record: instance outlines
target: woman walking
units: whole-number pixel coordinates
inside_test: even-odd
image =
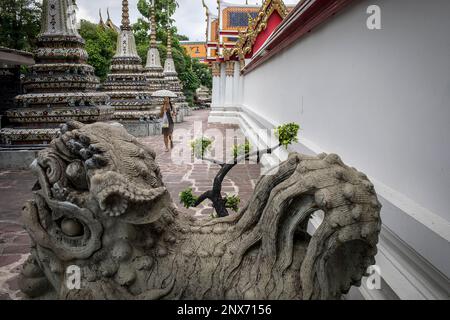
[[[172,136],[174,128],[174,123],[173,118],[176,114],[169,97],[165,97],[164,102],[161,108],[160,114],[160,118],[162,118],[162,133],[164,137],[165,151],[167,152],[173,148],[173,143]]]

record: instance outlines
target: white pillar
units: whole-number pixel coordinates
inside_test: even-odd
[[[220,65],[220,90],[219,107],[222,108],[224,107],[225,100],[226,86],[226,80],[225,63],[221,62]]]
[[[215,61],[212,65],[213,86],[212,89],[212,99],[211,108],[213,109],[218,107],[221,106],[220,102],[221,82],[221,73],[220,64],[216,62]]]
[[[240,83],[240,66],[239,62],[235,62],[234,65],[233,85],[233,99],[232,103],[233,107],[236,107],[240,105],[239,97]]]
[[[234,102],[234,92],[235,86],[234,82],[235,78],[234,79],[235,69],[235,62],[233,61],[228,61],[226,62],[225,63],[225,97],[224,106],[227,107],[232,107]]]

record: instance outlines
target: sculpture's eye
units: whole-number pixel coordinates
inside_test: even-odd
[[[82,224],[78,221],[74,219],[66,218],[64,218],[61,222],[61,230],[66,236],[73,237],[78,237],[83,235],[84,233],[84,228]]]

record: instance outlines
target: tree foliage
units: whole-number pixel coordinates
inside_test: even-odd
[[[298,138],[297,137],[300,127],[298,124],[294,123],[289,123],[284,125],[276,127],[275,133],[277,137],[279,140],[280,145],[282,145],[287,148],[287,146],[288,146],[293,143],[298,142]]]
[[[110,29],[104,29],[96,24],[83,20],[82,19],[79,32],[86,42],[86,50],[89,55],[88,63],[94,67],[96,75],[103,81],[109,72],[112,57],[114,56],[115,52],[117,37],[117,33]]]
[[[191,146],[192,152],[196,158],[203,158],[207,152],[211,149],[211,146],[213,142],[212,140],[206,137],[201,137],[191,142]]]
[[[40,1],[34,0],[0,0],[0,46],[6,47],[19,50],[32,51],[35,47],[35,41],[40,29],[41,6]]]
[[[211,89],[212,85],[212,77],[211,72],[207,66],[202,64],[196,59],[192,59],[181,45],[179,41],[190,40],[186,36],[178,34],[178,30],[174,25],[175,21],[171,18],[178,6],[177,0],[155,0],[155,8],[157,39],[159,43],[158,47],[162,61],[166,60],[167,54],[167,45],[168,29],[172,34],[172,54],[177,72],[184,89],[184,93],[188,102],[192,105],[193,103],[195,91],[200,85],[204,85]],[[137,22],[133,25],[138,53],[143,60],[145,61],[149,46],[150,25],[148,20],[149,6],[149,0],[139,0],[137,5],[140,12],[145,18],[139,18]]]
[[[188,188],[179,193],[180,200],[180,203],[182,203],[186,209],[187,208],[193,207],[198,199],[197,197],[193,195],[192,190],[192,188]]]
[[[233,162],[223,162],[218,160],[210,159],[204,157],[205,153],[210,150],[213,141],[207,138],[199,138],[191,142],[192,153],[198,158],[208,161],[220,166],[220,168],[213,181],[212,189],[208,190],[199,196],[193,194],[191,189],[187,189],[180,194],[180,200],[187,208],[196,207],[207,199],[211,201],[216,213],[220,217],[224,217],[228,215],[228,209],[238,211],[240,200],[239,195],[222,195],[222,185],[223,181],[229,172],[242,160],[247,160],[256,155],[258,164],[262,155],[271,153],[282,146],[286,147],[298,140],[297,136],[300,126],[295,123],[290,123],[279,126],[275,129],[275,133],[279,140],[279,144],[264,150],[257,150],[252,152],[250,143],[247,141],[243,144],[235,144],[231,150],[234,157]]]

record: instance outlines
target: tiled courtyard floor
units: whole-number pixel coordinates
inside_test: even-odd
[[[194,161],[189,155],[189,143],[194,137],[194,130],[197,134],[202,132],[207,136],[214,136],[217,143],[224,141],[222,150],[228,152],[235,139],[232,135],[221,141],[220,136],[227,130],[236,129],[233,125],[207,124],[208,110],[193,111],[192,116],[186,117],[184,123],[176,124],[174,135],[174,152],[164,152],[164,145],[162,136],[153,136],[140,140],[154,149],[157,155],[157,162],[160,166],[164,181],[180,211],[186,214],[192,214],[200,217],[213,214],[210,206],[206,204],[194,209],[185,209],[179,203],[179,192],[189,187],[193,189],[194,194],[198,194],[209,189],[213,179],[218,169],[216,165],[200,161]],[[0,171],[0,300],[9,299],[18,299],[22,297],[17,286],[17,276],[20,271],[20,267],[27,257],[29,252],[30,240],[23,228],[20,221],[21,210],[26,200],[31,199],[32,195],[31,190],[35,182],[33,175],[27,171]],[[260,174],[260,167],[256,164],[238,164],[230,173],[224,181],[223,192],[235,194],[239,193],[241,200],[241,208],[247,202],[251,195],[256,181]],[[183,161],[177,160],[179,154],[184,154]]]

